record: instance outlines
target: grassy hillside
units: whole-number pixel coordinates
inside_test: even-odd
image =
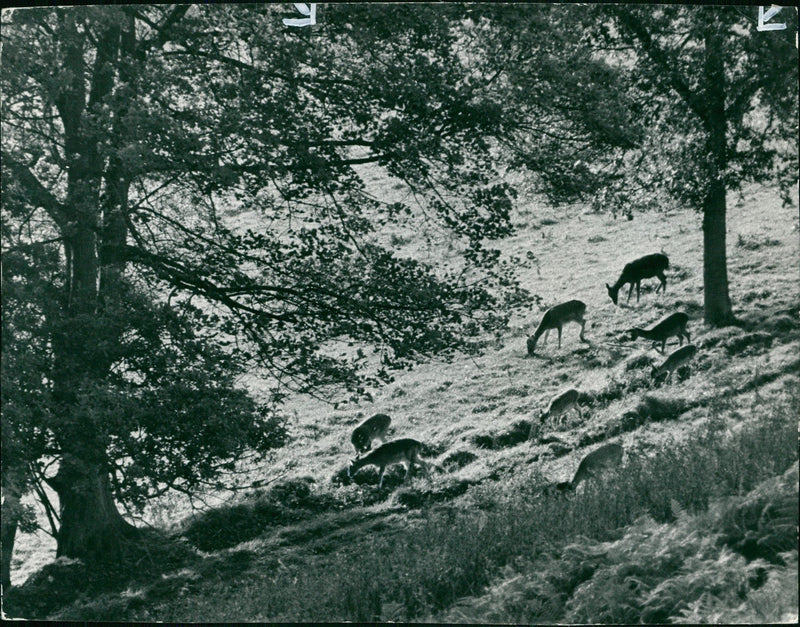
[[[250,478],[264,481],[263,488],[184,521],[175,531],[183,536],[186,549],[156,556],[133,578],[93,580],[79,564],[61,563],[45,568],[12,596],[13,606],[26,615],[52,618],[181,621],[327,620],[440,620],[464,622],[643,622],[720,620],[773,622],[797,619],[797,416],[800,411],[800,255],[797,205],[785,208],[772,190],[756,188],[730,200],[728,241],[731,292],[740,326],[711,331],[702,324],[702,235],[699,214],[690,211],[638,214],[632,220],[588,213],[581,206],[557,211],[522,202],[518,234],[502,243],[502,252],[532,260],[520,270],[523,285],[542,298],[542,309],[514,322],[508,335],[479,358],[428,364],[399,375],[393,384],[374,393],[372,403],[336,407],[302,397],[291,400],[293,442]],[[353,454],[348,433],[358,422],[378,411],[392,416],[393,437],[419,438],[435,467],[429,479],[418,474],[401,486],[402,469],[393,469],[379,493],[377,472],[365,469],[349,482],[345,469]],[[650,366],[664,359],[645,341],[630,342],[623,331],[632,326],[645,326],[678,309],[689,314],[692,340],[700,350],[689,373],[656,387],[649,377]],[[627,260],[661,250],[671,258],[666,294],[653,294],[658,280],[644,281],[641,301],[612,305],[603,284],[614,282]],[[627,449],[623,470],[568,498],[550,492],[547,485],[570,479],[583,455],[609,440]],[[587,303],[587,345],[577,341],[578,326],[566,326],[560,351],[553,334],[533,359],[526,356],[525,343],[545,308],[573,297]],[[545,426],[538,441],[528,441],[528,430],[554,394],[567,386],[582,391],[583,422],[571,414],[563,427]],[[14,561],[16,582],[47,554],[21,537]],[[416,254],[411,235],[387,234]],[[48,576],[65,583],[62,591],[45,589]],[[86,591],[75,600],[75,581]]]

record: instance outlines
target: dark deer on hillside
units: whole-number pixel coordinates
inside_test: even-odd
[[[665,317],[649,329],[643,329],[636,327],[630,329],[631,339],[635,340],[640,337],[652,340],[654,348],[661,342],[661,348],[660,352],[663,354],[667,340],[673,336],[678,337],[681,347],[685,336],[687,342],[691,342],[689,333],[686,329],[688,322],[688,317],[686,313],[678,312]]]
[[[584,337],[585,317],[586,305],[582,301],[576,300],[571,300],[552,307],[545,312],[539,325],[533,335],[527,339],[527,349],[528,355],[533,355],[539,338],[544,333],[543,345],[545,343],[550,330],[557,329],[558,333],[558,347],[560,350],[561,344],[562,326],[569,322],[575,322],[581,325],[581,330],[579,338],[582,342],[587,342]]]
[[[613,286],[606,284],[609,295],[616,306],[619,290],[626,284],[631,284],[626,303],[630,298],[635,285],[637,293],[637,302],[639,301],[641,280],[647,278],[658,277],[661,283],[656,289],[656,293],[661,289],[666,290],[666,278],[663,271],[669,267],[669,261],[667,255],[655,253],[637,259],[625,265],[621,275]]]
[[[363,466],[373,465],[378,467],[380,476],[378,490],[382,488],[386,468],[395,464],[402,464],[407,468],[403,481],[407,478],[412,466],[416,464],[422,468],[427,476],[429,472],[428,465],[419,455],[423,445],[419,441],[409,438],[403,438],[385,443],[364,457],[353,460],[348,467],[348,477],[352,477]]]

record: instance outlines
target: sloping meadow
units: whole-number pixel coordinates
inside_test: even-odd
[[[331,406],[302,397],[290,400],[292,442],[253,480],[272,481],[271,486],[185,521],[179,532],[195,555],[157,580],[47,609],[49,617],[77,619],[187,621],[324,620],[440,620],[462,622],[641,622],[722,620],[776,622],[797,606],[797,431],[800,336],[796,207],[782,207],[775,193],[756,187],[729,208],[731,293],[741,325],[712,331],[702,324],[702,235],[699,214],[689,211],[637,214],[629,222],[571,207],[558,212],[522,202],[518,234],[502,243],[502,253],[536,260],[520,270],[523,285],[541,298],[541,305],[478,358],[426,364],[398,375],[393,385],[373,392],[372,402]],[[390,438],[413,437],[425,444],[423,456],[434,464],[430,479],[414,473],[404,484],[402,469],[392,469],[379,492],[377,472],[366,468],[350,480],[345,469],[354,454],[348,435],[362,419],[378,412],[392,416]],[[693,343],[700,349],[689,370],[675,373],[670,383],[655,385],[649,369],[665,358],[643,340],[630,341],[626,329],[647,325],[674,311],[686,311]],[[661,250],[671,258],[666,294],[653,294],[657,280],[643,282],[641,301],[612,305],[605,288],[632,258]],[[533,359],[526,356],[525,343],[545,308],[573,297],[587,303],[586,345],[578,342],[578,326],[567,325],[558,350],[555,331]],[[619,442],[626,450],[623,467],[565,497],[550,487],[571,478],[583,456],[604,442]],[[570,386],[579,390],[583,419],[569,413],[563,424],[543,424],[532,440],[529,435],[553,394]],[[403,246],[413,252],[413,240],[404,235]],[[666,353],[678,347],[674,337]]]

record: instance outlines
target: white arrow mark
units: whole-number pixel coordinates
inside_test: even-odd
[[[768,24],[766,23],[781,11],[782,7],[772,6],[769,10],[765,12],[765,7],[759,6],[758,24],[757,29],[759,31],[765,31],[782,30],[787,28],[786,23],[774,24]]]
[[[284,18],[282,21],[284,25],[299,27],[312,25],[316,24],[316,4],[312,3],[308,5],[304,3],[293,3],[298,12],[309,17],[302,19],[296,19]]]

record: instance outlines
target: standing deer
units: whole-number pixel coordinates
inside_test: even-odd
[[[695,345],[688,343],[686,347],[682,347],[672,352],[660,366],[654,366],[651,372],[652,378],[658,380],[666,372],[668,373],[664,381],[670,380],[673,372],[680,367],[687,366],[688,364],[696,354],[698,349]]]
[[[539,337],[544,334],[543,344],[545,343],[550,330],[554,329],[558,329],[558,348],[561,349],[561,343],[562,329],[563,325],[569,322],[575,322],[581,325],[581,330],[579,338],[583,342],[587,342],[584,337],[584,333],[586,321],[584,317],[586,309],[586,304],[579,300],[571,300],[552,307],[545,312],[539,325],[533,335],[527,339],[527,351],[529,356],[533,356]]]
[[[353,430],[351,437],[351,442],[355,449],[358,456],[369,450],[374,439],[379,439],[383,444],[392,419],[388,415],[379,413],[372,416],[364,421]]]
[[[649,329],[643,329],[636,327],[630,329],[631,340],[635,340],[640,337],[652,340],[655,348],[660,341],[661,345],[660,351],[663,355],[665,349],[666,341],[673,336],[678,337],[681,347],[685,336],[687,343],[690,342],[690,336],[686,328],[688,321],[688,317],[686,313],[678,312],[665,317]]]
[[[626,302],[628,303],[635,285],[637,293],[637,302],[639,302],[641,280],[647,278],[658,277],[661,283],[656,289],[656,293],[661,289],[666,290],[666,278],[663,271],[669,267],[669,261],[667,255],[656,253],[641,257],[625,265],[619,278],[613,286],[606,284],[609,295],[616,306],[619,290],[626,284],[631,284]]]
[[[560,491],[574,491],[580,483],[592,477],[596,477],[603,471],[619,466],[621,462],[623,454],[623,447],[615,443],[610,443],[602,446],[585,456],[580,463],[572,481],[559,483],[555,487]]]
[[[379,491],[382,487],[385,471],[388,466],[401,463],[407,468],[403,481],[407,478],[412,465],[416,464],[423,468],[425,474],[429,475],[428,464],[419,456],[422,445],[419,441],[409,438],[402,438],[384,444],[364,457],[353,460],[348,467],[348,477],[352,477],[360,468],[369,465],[374,465],[378,467],[380,472]]]

